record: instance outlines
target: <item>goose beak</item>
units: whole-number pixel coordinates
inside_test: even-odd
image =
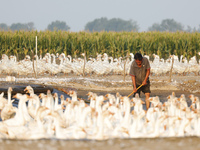
[[[52,115],[52,113],[50,112],[46,115]]]
[[[105,97],[103,97],[104,102],[106,100],[108,99]]]
[[[23,90],[27,92],[25,93],[29,93],[29,90],[26,88]]]
[[[23,90],[26,91],[28,90],[27,87]]]
[[[80,130],[86,133],[86,130],[83,128]]]
[[[33,98],[31,96],[27,95],[27,97],[28,99]]]
[[[17,98],[17,95],[15,95],[11,98]]]

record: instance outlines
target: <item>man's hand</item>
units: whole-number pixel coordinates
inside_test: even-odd
[[[133,90],[134,93],[138,91],[137,90],[135,87]]]
[[[146,85],[147,83],[145,79],[142,83],[142,85]]]

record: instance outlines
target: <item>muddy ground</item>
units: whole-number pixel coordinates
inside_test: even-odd
[[[89,76],[83,77],[71,75],[69,76],[57,76],[57,78],[60,78],[71,79],[66,82],[64,81],[48,83],[45,83],[51,85],[58,89],[63,88],[66,90],[73,89],[77,91],[79,97],[86,98],[87,98],[86,94],[90,91],[95,92],[98,94],[103,94],[110,93],[114,94],[118,92],[122,95],[128,95],[133,91],[131,78],[128,74],[127,76],[118,75],[100,76],[102,77],[96,76]],[[170,77],[165,75],[166,76],[150,76],[151,90],[151,96],[157,96],[161,97],[162,101],[163,101],[167,100],[167,96],[171,94],[174,91],[177,97],[184,93],[188,100],[189,98],[187,97],[191,94],[195,94],[193,95],[200,97],[200,76],[184,76],[172,75],[171,79],[170,81]],[[143,93],[140,97],[144,97]]]
[[[47,74],[43,76],[38,76],[35,79],[33,76],[23,77],[25,76],[16,77],[16,83],[40,84],[45,85],[51,86],[56,89],[59,90],[63,89],[67,91],[73,89],[77,91],[78,97],[82,98],[87,99],[86,94],[90,91],[95,92],[98,94],[105,94],[109,93],[116,94],[118,91],[122,96],[127,96],[133,91],[131,77],[128,75],[124,77],[123,75],[116,75],[98,76],[94,75],[92,76],[88,76],[82,77],[84,76],[68,75],[63,75],[51,76]],[[178,98],[181,94],[185,94],[189,102],[188,95],[193,94],[196,96],[200,97],[200,76],[191,75],[185,76],[172,75],[171,80],[169,76],[165,75],[160,76],[150,76],[151,90],[151,96],[158,96],[161,98],[161,102],[167,100],[167,96],[174,92]],[[142,93],[140,97],[145,97]]]

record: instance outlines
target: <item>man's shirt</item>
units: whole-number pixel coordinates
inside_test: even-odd
[[[132,76],[135,76],[136,83],[137,85],[141,85],[144,80],[146,76],[147,70],[150,69],[150,65],[149,60],[145,57],[144,56],[142,62],[141,67],[138,67],[138,66],[134,60],[131,65],[130,72],[129,74]],[[148,82],[149,78],[149,76],[147,80]]]

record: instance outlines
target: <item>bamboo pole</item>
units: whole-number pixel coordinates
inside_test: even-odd
[[[31,50],[32,56],[33,67],[33,71],[36,79],[36,76],[37,78],[36,73],[34,63],[34,54],[33,50]]]
[[[124,80],[125,82],[126,72],[126,63],[128,58],[129,52],[127,52],[124,63]]]
[[[37,35],[36,38],[36,58],[35,71],[35,78],[37,78],[37,58],[38,60],[37,53]],[[34,58],[33,61],[34,63]]]
[[[86,52],[84,50],[84,59],[83,72],[83,78],[85,75],[85,71],[86,59]]]
[[[171,82],[172,73],[174,61],[174,54],[172,57],[172,63],[170,71],[170,75],[169,82]]]
[[[134,91],[127,96],[129,97],[134,93],[136,93]],[[137,90],[144,85],[142,83],[137,89]]]

